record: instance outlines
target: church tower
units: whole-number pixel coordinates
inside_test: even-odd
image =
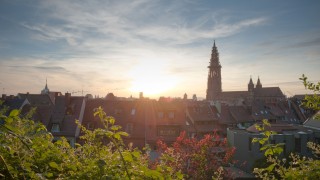
[[[248,84],[248,90],[249,92],[253,92],[254,88],[254,86],[251,76]]]
[[[46,83],[45,87],[41,92],[41,94],[49,94],[49,90],[47,84],[47,80],[46,78]]]
[[[207,89],[206,100],[214,100],[218,94],[222,92],[221,77],[221,67],[219,59],[219,54],[216,46],[214,41],[214,43],[211,54],[210,65],[207,67],[209,68],[208,77]]]
[[[256,88],[257,89],[262,89],[262,85],[260,81],[260,78],[258,77]]]

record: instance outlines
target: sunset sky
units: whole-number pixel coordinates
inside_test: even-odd
[[[103,96],[112,91],[116,96],[127,97],[131,96],[138,97],[139,92],[143,91],[145,96],[156,98],[160,96],[182,97],[185,92],[190,98],[193,94],[205,98],[208,68],[213,41],[215,40],[219,51],[222,68],[222,87],[223,91],[246,90],[251,75],[255,84],[259,75],[263,86],[279,86],[287,96],[306,92],[299,78],[304,73],[313,81],[320,81],[320,1],[312,0],[274,0],[220,1],[208,0],[204,1],[182,0],[126,0],[102,1],[28,0],[23,1],[13,0],[0,0],[0,82],[1,94],[38,93],[43,89],[47,78],[50,91],[71,92],[75,95],[88,94]]]

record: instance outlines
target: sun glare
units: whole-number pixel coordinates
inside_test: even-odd
[[[175,76],[168,74],[166,66],[162,61],[158,60],[149,61],[145,60],[140,62],[134,67],[133,67],[129,73],[131,80],[131,84],[130,91],[135,92],[142,92],[146,95],[151,95],[151,96],[166,92],[167,91],[174,88],[177,83],[177,79]]]

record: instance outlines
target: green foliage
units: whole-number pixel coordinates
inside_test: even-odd
[[[320,95],[319,97],[320,89],[320,82],[316,83],[316,84],[309,81],[308,82],[308,78],[303,74],[301,78],[298,79],[302,80],[304,85],[306,89],[313,91],[314,94],[312,95],[306,95],[303,104],[305,107],[310,108],[316,110],[320,110]]]
[[[53,137],[42,124],[29,120],[30,116],[22,117],[19,110],[12,110],[7,117],[5,111],[0,109],[0,118],[5,122],[0,124],[0,178],[13,179],[183,179],[182,173],[174,173],[168,166],[158,166],[154,169],[149,168],[149,158],[147,154],[143,154],[140,150],[129,147],[125,147],[122,141],[122,137],[129,135],[125,132],[121,131],[121,127],[115,124],[115,119],[106,115],[101,106],[95,110],[94,115],[98,116],[104,127],[91,131],[80,125],[84,135],[80,138],[84,141],[84,145],[76,144],[76,148],[72,148],[65,137],[53,143]]]
[[[277,144],[272,144],[270,141],[270,139],[272,135],[276,135],[277,133],[273,131],[269,131],[265,130],[266,126],[269,126],[270,128],[271,124],[267,121],[269,120],[264,119],[262,125],[258,125],[258,124],[255,126],[258,131],[260,131],[260,134],[262,134],[262,137],[260,138],[253,138],[252,142],[261,144],[261,146],[260,150],[263,151],[265,156],[270,156],[268,155],[275,156],[280,155],[283,151],[283,150],[282,146],[285,144],[281,143]],[[270,169],[272,169],[271,167]]]
[[[291,153],[289,157],[287,158],[280,159],[278,155],[283,151],[282,144],[270,145],[269,141],[271,132],[265,131],[264,126],[256,128],[265,136],[261,139],[254,139],[254,142],[258,142],[264,145],[261,149],[265,150],[265,155],[267,159],[268,166],[265,168],[255,168],[253,172],[261,179],[320,179],[320,159],[319,161],[320,153],[320,145],[312,142],[308,142],[307,146],[311,149],[313,153],[316,158],[309,158],[292,153]],[[316,94],[320,92],[320,81],[316,84],[307,81],[307,77],[304,75],[301,76],[303,77],[299,79],[303,81],[305,88],[310,90],[314,92],[314,96],[307,96],[306,94],[303,104],[305,107],[310,108],[316,110],[320,110],[320,97]],[[270,125],[264,122],[264,125]]]
[[[270,144],[270,139],[271,135],[275,134],[274,132],[265,130],[265,126],[271,126],[267,121],[268,120],[264,120],[262,125],[257,125],[257,129],[260,131],[263,136],[262,138],[257,138],[253,139],[252,143],[259,142],[262,146],[259,150],[265,150],[264,154],[266,158],[267,167],[254,168],[254,172],[256,176],[262,179],[320,179],[320,160],[310,158],[302,157],[296,154],[291,153],[289,157],[281,159],[280,155],[283,151],[283,143],[275,144]],[[320,155],[320,145],[310,142],[309,141],[308,146],[314,153],[316,157]]]

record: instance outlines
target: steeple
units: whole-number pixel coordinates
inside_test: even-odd
[[[252,82],[252,78],[250,75],[250,80],[248,84],[248,89],[249,93],[251,91],[253,91],[254,87],[253,80]]]
[[[208,66],[209,70],[208,75],[207,92],[206,97],[207,100],[215,100],[218,94],[222,92],[221,77],[221,67],[219,59],[219,54],[216,45],[214,40],[214,42],[211,54],[210,65]]]
[[[46,82],[45,89],[48,89],[47,83],[47,79],[46,77]]]
[[[41,94],[49,94],[49,89],[47,85],[47,77],[46,79],[46,83],[45,87],[41,92]]]
[[[261,84],[259,76],[258,77],[256,88],[259,89],[263,88],[262,87],[262,84]]]

